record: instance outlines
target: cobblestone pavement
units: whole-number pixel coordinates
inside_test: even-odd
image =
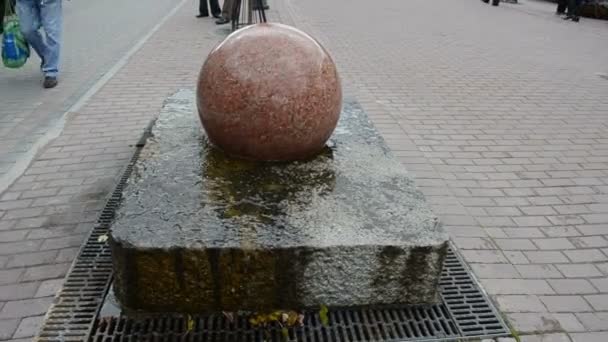
[[[64,43],[59,87],[51,90],[42,89],[41,83],[40,62],[34,51],[32,59],[22,68],[16,70],[0,67],[0,192],[4,191],[9,184],[20,174],[40,148],[44,146],[54,132],[59,132],[63,123],[62,118],[65,112],[142,36],[154,26],[159,19],[175,5],[175,1],[167,0],[149,0],[144,7],[139,0],[108,0],[106,1],[63,1],[65,22],[64,27]],[[133,20],[133,13],[137,13],[137,20]]]
[[[104,85],[78,112],[70,113],[61,135],[41,151],[27,170],[10,188],[0,195],[0,340],[28,340],[37,332],[43,317],[78,250],[122,169],[132,154],[134,145],[151,118],[157,115],[164,99],[178,88],[194,87],[195,77],[206,54],[228,31],[218,28],[211,19],[195,19],[195,2],[186,2],[177,14],[164,24],[109,82]],[[30,95],[32,99],[41,98],[45,101],[53,96],[42,93]],[[61,97],[70,80],[66,80],[56,94]],[[0,87],[4,86],[4,75],[0,75]],[[143,35],[147,31],[137,31],[134,37]],[[38,82],[36,73],[29,82]],[[2,87],[2,105],[6,103]],[[138,13],[133,7],[128,13]],[[123,40],[116,36],[117,43]],[[5,137],[6,130],[0,136]]]
[[[578,25],[554,16],[555,5],[545,2],[525,1],[493,7],[476,0],[428,1],[422,0],[369,2],[361,0],[307,1],[287,0],[282,10],[290,14],[296,25],[318,36],[336,59],[349,94],[360,101],[404,164],[417,178],[417,183],[440,214],[454,241],[487,291],[525,341],[608,341],[608,80],[601,76],[608,73],[608,22],[583,19]]]
[[[553,16],[553,5],[529,1],[492,7],[475,0],[384,0],[378,3],[360,0],[278,0],[270,5],[275,19],[298,26],[319,38],[335,57],[343,78],[345,95],[361,103],[442,218],[453,239],[481,282],[525,342],[572,341],[608,341],[608,81],[597,74],[608,73],[608,23],[583,19],[578,25]],[[62,133],[35,160],[28,170],[0,198],[0,339],[27,338],[35,332],[61,280],[120,171],[133,151],[132,146],[149,120],[157,114],[165,98],[179,88],[194,87],[196,74],[206,53],[227,33],[209,20],[194,21],[191,6],[182,7],[79,112],[72,114]]]

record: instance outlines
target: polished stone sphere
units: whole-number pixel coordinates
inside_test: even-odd
[[[200,119],[210,141],[229,155],[249,159],[265,161],[282,161],[308,159],[321,151],[335,128],[340,115],[342,99],[341,85],[335,64],[324,48],[315,40],[305,33],[287,25],[263,23],[246,27],[233,33],[210,53],[200,72],[197,93],[197,103]]]

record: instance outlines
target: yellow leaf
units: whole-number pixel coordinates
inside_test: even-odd
[[[281,318],[282,312],[280,311],[273,311],[269,316],[269,321],[279,321],[280,316]]]
[[[328,310],[327,306],[323,305],[321,305],[321,310],[320,308],[319,314],[321,322],[324,326],[328,326],[329,325]]]
[[[286,318],[287,325],[291,327],[296,325],[298,317],[298,313],[297,313],[293,311],[289,311],[287,315],[287,320]]]
[[[193,330],[194,328],[194,321],[190,315],[188,315],[187,322],[187,331],[189,332]]]

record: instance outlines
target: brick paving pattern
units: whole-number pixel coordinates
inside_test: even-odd
[[[106,85],[84,105],[78,113],[72,113],[60,137],[47,146],[26,171],[8,190],[0,194],[0,340],[31,338],[38,330],[43,317],[98,213],[126,163],[132,155],[134,145],[149,122],[159,111],[165,98],[180,88],[193,88],[197,74],[202,62],[212,47],[229,32],[226,27],[219,28],[209,19],[203,20],[194,18],[195,11],[189,2],[155,34]]]
[[[60,86],[51,90],[43,89],[41,85],[40,61],[33,51],[31,60],[22,68],[16,70],[0,67],[0,92],[1,96],[0,115],[0,193],[8,186],[17,163],[29,160],[40,148],[47,132],[60,123],[61,117],[132,45],[135,40],[156,24],[159,18],[169,9],[173,7],[175,2],[171,0],[152,0],[143,8],[138,0],[108,0],[100,2],[64,2],[63,9],[65,18],[63,40]],[[132,20],[131,13],[138,12],[137,20]]]
[[[288,24],[293,24],[317,36],[334,56],[342,74],[346,97],[361,103],[396,154],[412,174],[449,231],[456,246],[524,342],[564,341],[608,341],[608,97],[608,81],[597,74],[608,72],[608,23],[583,19],[578,25],[553,16],[553,4],[529,1],[492,7],[475,0],[430,1],[422,0],[369,2],[364,0],[304,1],[282,0],[271,4],[275,15]],[[78,113],[74,113],[59,138],[52,142],[10,189],[0,195],[0,340],[27,338],[32,336],[78,249],[146,123],[158,113],[164,99],[178,88],[192,88],[203,57],[226,32],[209,21],[193,21],[191,8],[185,5]]]
[[[362,0],[302,1],[287,0],[282,10],[290,14],[294,23],[319,38],[334,56],[342,74],[348,95],[360,101],[397,155],[415,176],[418,184],[441,217],[453,240],[481,282],[524,341],[608,341],[608,247],[608,82],[600,76],[607,72],[608,48],[608,22],[583,20],[579,26],[555,16],[553,3],[529,1],[492,7],[475,0],[435,1],[414,0],[408,1],[388,0],[373,4]]]

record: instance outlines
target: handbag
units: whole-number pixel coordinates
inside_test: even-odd
[[[2,44],[2,60],[5,67],[12,68],[20,68],[25,64],[30,55],[30,47],[20,29],[19,19],[9,1],[11,0],[4,0],[4,6],[3,31]]]

